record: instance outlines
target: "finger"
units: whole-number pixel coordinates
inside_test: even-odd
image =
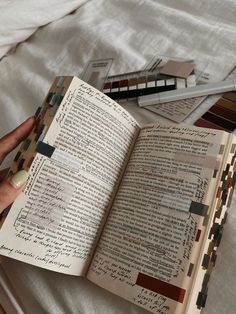
[[[0,182],[4,180],[9,170],[9,168],[7,168],[0,171]]]
[[[24,122],[14,130],[0,139],[0,164],[8,153],[14,149],[15,147],[19,145],[21,141],[25,139],[29,134],[33,127],[35,122],[35,118],[31,117]]]
[[[6,314],[6,313],[0,303],[0,314]],[[1,255],[0,257],[0,263],[1,261]]]
[[[0,230],[2,226],[5,219],[5,217],[2,217],[0,220]]]
[[[0,184],[0,214],[1,214],[3,210],[13,203],[16,198],[20,193],[25,185],[26,182],[28,178],[28,174],[29,173],[24,170],[20,170],[20,171],[13,175],[13,177],[9,180],[5,181]]]

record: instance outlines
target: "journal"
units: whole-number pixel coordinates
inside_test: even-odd
[[[6,218],[0,231],[0,254],[12,258],[50,270],[76,276],[84,276],[94,283],[154,313],[199,313],[206,302],[209,277],[216,260],[216,251],[220,241],[226,216],[226,209],[230,203],[236,178],[236,141],[233,135],[226,132],[179,124],[150,124],[141,128],[136,120],[118,104],[102,93],[76,77],[57,77],[49,91],[43,105],[36,113],[37,122],[32,132],[22,145],[10,170],[10,175],[20,169],[29,170],[29,178],[25,189],[11,206],[5,210]]]

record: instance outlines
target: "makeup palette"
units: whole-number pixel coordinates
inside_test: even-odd
[[[194,125],[202,127],[209,128],[224,130],[228,132],[233,132],[236,128],[236,92],[227,92],[205,113],[202,116],[202,117],[195,122]]]
[[[129,99],[136,98],[140,96],[145,95],[156,93],[182,88],[184,88],[196,85],[196,80],[193,72],[187,79],[181,78],[172,77],[167,75],[161,74],[159,70],[157,72],[143,71],[132,72],[113,76],[109,76],[105,82],[102,90],[104,94],[115,100],[122,99]]]

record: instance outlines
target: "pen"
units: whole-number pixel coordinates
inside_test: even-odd
[[[226,81],[204,84],[192,87],[180,89],[172,90],[170,91],[157,93],[143,96],[138,97],[138,105],[141,107],[145,107],[151,105],[159,104],[189,98],[203,96],[215,94],[236,90],[236,80],[230,80]]]

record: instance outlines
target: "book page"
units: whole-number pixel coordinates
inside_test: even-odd
[[[103,94],[77,78],[60,77],[54,84],[46,100],[46,104],[41,113],[43,117],[21,149],[22,153],[15,163],[15,167],[23,162],[23,167],[31,162],[29,179],[26,188],[13,205],[0,232],[0,254],[52,270],[77,275],[85,273],[98,238],[109,210],[109,206],[138,128],[137,123],[125,110]],[[59,92],[65,85],[70,85],[58,108],[57,99],[61,99]],[[26,158],[24,150],[27,142],[29,146],[28,151],[35,151],[35,141],[37,142],[36,153],[32,160],[32,152]]]
[[[229,135],[219,131],[185,126],[161,125],[151,125],[141,130],[114,202],[87,276],[90,280],[99,285],[154,313],[183,313],[192,283],[192,276],[195,271],[195,266],[203,239],[208,217],[211,215],[211,206],[216,190],[216,184],[220,176],[223,152]]]

